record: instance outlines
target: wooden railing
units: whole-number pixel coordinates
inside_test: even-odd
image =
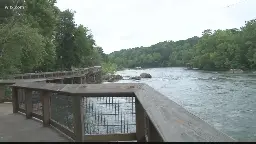
[[[32,73],[18,74],[14,76],[14,79],[29,79],[44,78],[48,78],[61,77],[66,76],[81,75],[86,74],[92,72],[92,73],[96,72],[101,71],[101,67],[99,66],[95,66],[93,67],[85,68],[81,68],[75,71],[64,71],[48,72],[36,73]]]
[[[78,83],[100,83],[101,81],[101,73],[102,71],[100,66],[93,66],[95,67],[86,68],[82,68],[78,69],[75,71],[55,72],[34,73],[18,75],[14,76],[15,79],[3,80],[0,79],[0,103],[8,101],[11,99],[11,95],[6,94],[10,92],[9,86],[18,82],[37,82],[58,83],[65,83],[69,84]],[[94,74],[98,73],[97,74],[97,75]],[[92,77],[90,76],[93,75]]]
[[[32,82],[34,83],[19,83],[12,85],[13,113],[25,113],[26,117],[30,118],[34,117],[41,120],[44,126],[50,126],[57,129],[75,141],[130,141],[134,140],[139,141],[161,141],[165,142],[176,141],[190,142],[207,141],[213,142],[220,141],[233,141],[235,140],[215,129],[205,122],[187,111],[177,104],[145,84],[87,84],[56,84]]]

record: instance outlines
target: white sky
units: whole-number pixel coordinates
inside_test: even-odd
[[[75,20],[77,24],[82,24],[92,30],[92,33],[96,41],[97,45],[102,47],[105,53],[109,53],[123,49],[144,46],[149,46],[156,43],[167,40],[180,40],[195,36],[201,36],[202,31],[206,29],[216,29],[237,28],[244,25],[245,21],[256,18],[256,0],[58,0],[57,5],[61,10],[71,9],[76,11]],[[226,6],[236,4],[229,7]]]

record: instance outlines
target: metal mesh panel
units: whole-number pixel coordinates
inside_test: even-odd
[[[133,97],[102,97],[92,98],[84,97],[84,112],[85,110],[84,118],[85,134],[89,135],[92,134],[103,134],[124,133],[132,133],[136,131],[135,110],[135,98]]]
[[[19,109],[21,109],[25,110],[25,97],[24,90],[22,89],[18,89],[18,99]]]
[[[32,91],[32,98],[33,112],[34,113],[41,115],[42,115],[42,105],[41,101],[40,96],[41,93],[38,91]]]
[[[55,93],[53,93],[51,97],[51,119],[66,127],[70,130],[73,131],[74,126],[73,125],[73,119],[72,104],[72,100],[70,96],[59,95]]]

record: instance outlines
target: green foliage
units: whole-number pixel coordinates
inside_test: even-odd
[[[91,55],[92,56],[90,56],[87,58],[91,60],[88,61],[91,61],[90,66],[97,66],[101,65],[102,59],[102,57],[100,53],[98,48],[96,46],[94,49],[93,47],[93,51]]]
[[[239,29],[235,29],[219,30],[213,31],[209,29],[203,31],[202,37],[193,37],[186,40],[175,41],[166,41],[158,43],[149,47],[144,47],[128,49],[115,52],[108,55],[109,60],[113,63],[115,63],[120,67],[132,68],[137,67],[156,67],[179,66],[184,66],[188,63],[192,64],[195,67],[206,70],[217,70],[240,69],[247,70],[252,69],[256,69],[256,20],[253,20],[246,22],[245,26],[244,26]]]
[[[194,37],[187,40],[183,40],[175,42],[173,41],[166,41],[158,43],[149,47],[140,47],[129,49],[122,50],[117,52],[114,52],[108,55],[109,62],[116,63],[119,68],[126,67],[126,68],[143,67],[159,67],[176,66],[180,66],[184,65],[190,61],[192,57],[192,49],[199,39],[198,37]]]
[[[43,60],[43,56],[45,52],[44,49],[43,37],[39,34],[38,34],[37,30],[25,25],[15,24],[10,30],[6,29],[0,29],[0,35],[7,35],[7,36],[0,39],[1,43],[0,47],[1,51],[0,63],[1,63],[0,69],[2,74],[5,70],[6,73],[12,74],[16,72],[23,72],[30,71],[35,67],[41,64]]]
[[[107,62],[103,62],[102,64],[102,68],[103,74],[105,74],[109,73],[114,74],[114,73],[117,69],[117,65],[113,63]]]
[[[82,25],[77,26],[74,21],[74,13],[70,10],[60,11],[55,5],[57,0],[44,0],[40,1],[34,0],[2,0],[0,3],[1,10],[0,28],[0,77],[6,77],[10,74],[19,73],[24,73],[38,71],[55,71],[61,69],[71,69],[71,67],[86,67],[92,65],[100,65],[102,61],[103,50],[99,51],[95,47],[95,42],[91,33],[90,30]],[[19,10],[17,9],[13,10],[3,9],[6,5],[17,5],[15,4],[24,6],[24,9]]]
[[[202,69],[211,70],[227,70],[232,68],[248,70],[249,69],[255,69],[255,62],[253,58],[256,52],[255,37],[256,39],[256,24],[254,19],[250,21],[246,22],[245,26],[240,29],[217,30],[213,32],[203,33],[203,35],[198,43],[194,48],[194,53],[193,64],[198,67]]]
[[[57,48],[56,53],[57,51],[57,64],[62,68],[60,69],[66,68],[64,69],[70,70],[72,65],[75,61],[75,50],[74,52],[75,46],[75,39],[74,35],[76,28],[76,26],[74,22],[74,14],[73,12],[69,10],[66,10],[60,13],[60,14],[56,36]]]

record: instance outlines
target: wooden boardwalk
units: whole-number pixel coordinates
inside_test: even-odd
[[[92,81],[96,81],[101,80],[101,75],[97,75],[101,73],[101,67],[94,66],[96,67],[85,68],[73,71],[51,72],[38,73],[34,73],[20,74],[15,76],[11,79],[0,79],[0,142],[72,142],[73,140],[68,138],[68,137],[58,130],[57,130],[51,126],[44,126],[41,120],[33,118],[28,119],[24,113],[13,113],[13,103],[1,103],[7,101],[13,101],[11,96],[6,97],[6,88],[13,84],[26,83],[42,82],[43,83],[64,83],[64,82],[72,84],[75,83],[92,83]],[[96,76],[99,77],[97,80]],[[42,111],[40,111],[42,115]]]
[[[12,109],[12,104],[10,103],[2,103],[4,104],[0,104],[0,142],[69,142],[70,140],[68,139],[53,128],[45,127],[42,126],[42,123],[34,119],[26,119],[25,115],[19,114],[13,114]]]
[[[122,83],[96,84],[101,82],[101,71],[95,67],[81,72],[76,72],[81,76],[74,76],[74,72],[57,72],[49,74],[45,73],[41,74],[17,76],[27,80],[14,80],[0,81],[2,88],[0,90],[0,98],[5,95],[5,86],[10,86],[12,94],[11,99],[13,103],[5,104],[7,103],[0,104],[0,142],[66,142],[70,141],[83,142],[92,142],[99,141],[103,142],[110,141],[126,141],[149,142],[232,142],[237,141],[216,129],[196,116],[190,113],[180,106],[146,84]],[[44,79],[34,79],[45,82],[35,82],[29,78],[42,78]],[[58,76],[51,80],[49,76]]]

